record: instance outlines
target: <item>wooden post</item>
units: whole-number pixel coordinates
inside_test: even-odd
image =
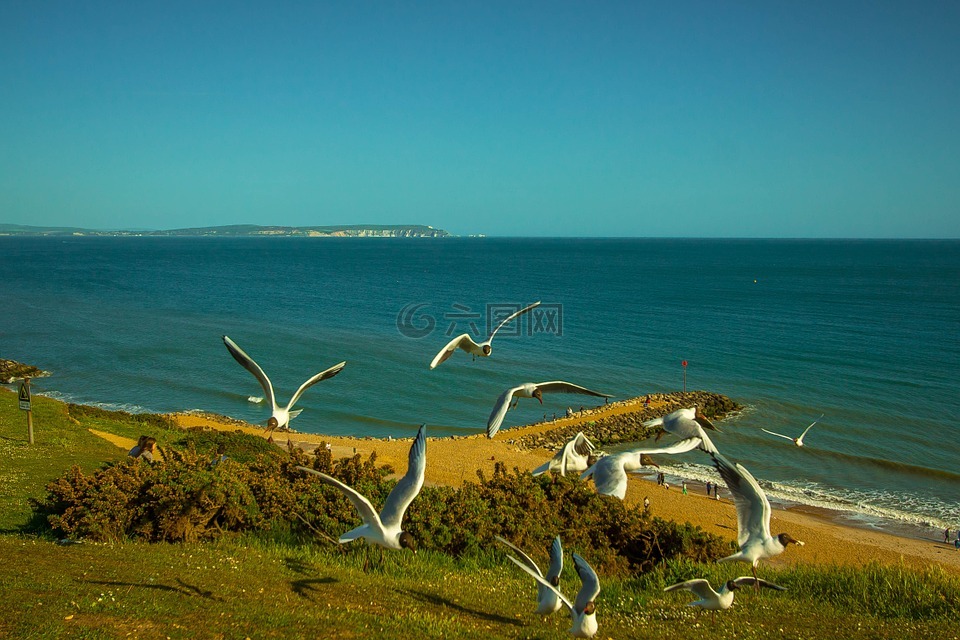
[[[686,373],[687,361],[683,359],[682,363],[683,373],[683,393],[685,393],[686,389],[685,390],[686,384]]]

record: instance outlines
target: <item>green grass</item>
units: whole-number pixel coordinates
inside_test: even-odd
[[[561,638],[568,637],[569,617],[563,612],[543,619],[533,614],[535,586],[495,549],[458,559],[432,553],[385,552],[382,562],[361,544],[341,547],[266,535],[234,537],[207,544],[61,544],[18,532],[31,518],[28,497],[42,498],[46,483],[76,464],[89,468],[124,457],[124,452],[85,431],[86,426],[127,435],[139,435],[140,426],[112,418],[81,416],[77,425],[68,418],[63,404],[35,397],[36,445],[27,446],[24,414],[16,409],[16,396],[0,391],[0,527],[0,637],[23,638]],[[676,561],[630,580],[601,579],[603,590],[598,600],[599,638],[701,638],[705,635],[736,638],[802,638],[843,637],[960,639],[960,577],[935,570],[923,572],[900,567],[760,569],[763,576],[789,588],[785,593],[740,591],[733,609],[717,616],[716,624],[685,605],[693,598],[687,593],[662,593],[665,586],[690,577],[707,577],[714,584],[747,572],[746,567]],[[573,597],[579,583],[568,561],[560,588]],[[375,566],[364,571],[368,558]],[[173,432],[159,437],[175,440]],[[532,551],[542,561],[545,552]]]

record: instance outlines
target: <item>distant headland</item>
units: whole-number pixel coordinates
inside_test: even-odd
[[[429,238],[452,237],[447,231],[424,225],[340,225],[295,227],[281,226],[235,225],[189,228],[166,230],[99,230],[69,227],[44,227],[8,224],[0,224],[0,236],[63,237],[142,237],[146,236],[187,237],[377,237],[400,238]]]

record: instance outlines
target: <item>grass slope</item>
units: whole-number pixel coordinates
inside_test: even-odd
[[[42,498],[46,484],[76,463],[88,469],[124,456],[124,451],[87,432],[88,427],[134,438],[144,429],[143,423],[83,415],[71,420],[63,403],[34,398],[36,445],[27,446],[25,420],[12,393],[0,390],[0,559],[0,637],[47,638],[549,638],[568,638],[569,617],[563,612],[544,619],[532,614],[535,587],[496,550],[459,559],[428,553],[386,553],[381,561],[361,544],[338,547],[312,541],[271,540],[250,535],[207,544],[66,544],[19,533],[31,516],[28,498]],[[599,638],[701,638],[705,635],[744,638],[820,638],[828,634],[848,637],[957,639],[960,635],[960,579],[935,570],[923,572],[896,567],[841,568],[807,567],[760,573],[790,589],[782,593],[740,591],[733,609],[718,615],[715,624],[689,607],[690,594],[663,593],[664,586],[693,577],[708,577],[714,585],[748,571],[745,567],[675,562],[632,580],[601,580],[603,590],[598,600]],[[572,597],[579,583],[569,562],[560,585]],[[177,433],[150,427],[162,442],[175,440]],[[537,561],[546,562],[545,550],[530,550]],[[370,559],[375,566],[366,572],[362,566]]]

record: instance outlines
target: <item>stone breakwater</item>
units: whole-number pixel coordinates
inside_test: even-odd
[[[521,449],[545,448],[551,450],[558,450],[572,437],[581,431],[597,446],[603,446],[642,441],[652,436],[656,430],[644,427],[643,422],[659,417],[680,408],[698,406],[705,415],[712,419],[719,420],[734,412],[741,410],[742,406],[725,395],[701,391],[651,394],[576,412],[571,416],[540,424],[549,426],[551,422],[557,424],[555,428],[506,440]],[[509,430],[504,434],[509,436]]]

